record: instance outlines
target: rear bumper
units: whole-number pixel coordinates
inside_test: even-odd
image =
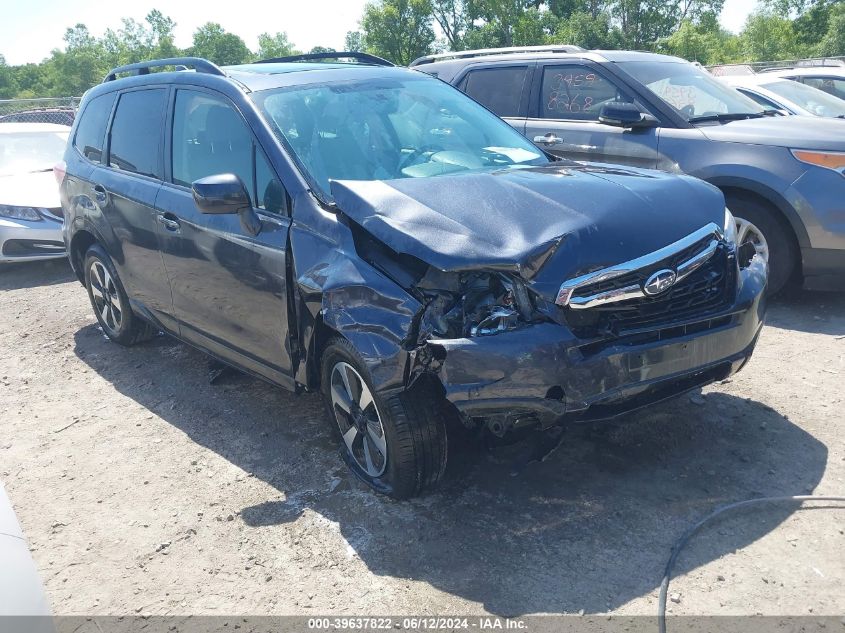
[[[726,377],[739,370],[751,356],[761,328],[765,309],[764,293],[766,281],[765,265],[756,260],[741,273],[742,283],[733,305],[703,320],[689,321],[656,331],[634,341],[623,339],[600,342],[578,339],[565,326],[547,323],[493,336],[430,342],[434,358],[439,359],[438,374],[449,400],[464,414],[471,417],[506,415],[514,419],[533,418],[545,427],[561,420],[594,420],[614,417]]]
[[[39,221],[26,221],[7,218],[0,218],[0,262],[23,262],[65,257],[66,253],[62,235],[62,223],[56,220],[46,219]]]

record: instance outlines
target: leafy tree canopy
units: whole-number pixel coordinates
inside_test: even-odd
[[[705,64],[778,60],[818,56],[845,56],[845,0],[762,0],[739,34],[729,33],[717,21],[725,0],[371,0],[365,7],[358,30],[348,31],[343,45],[346,50],[370,52],[404,65],[421,55],[444,50],[558,43],[575,44],[588,48],[641,49],[676,55]],[[195,30],[192,47],[181,51],[174,43],[175,22],[159,10],[152,10],[141,23],[130,18],[96,38],[83,23],[67,27],[63,40],[42,63],[9,66],[0,54],[0,98],[80,95],[116,66],[152,58],[196,55],[224,65],[299,53],[285,32],[263,33],[258,37],[258,49],[254,54],[240,37],[227,31],[221,24],[210,22]],[[332,49],[317,45],[311,52],[324,52]]]

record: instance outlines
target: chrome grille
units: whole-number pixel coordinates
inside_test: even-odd
[[[715,224],[711,224],[670,246],[630,262],[592,273],[563,283],[557,302],[565,307],[565,320],[579,337],[590,337],[612,334],[617,336],[661,327],[710,315],[729,304],[736,286],[736,269],[734,248],[723,241],[721,231]],[[649,296],[644,289],[649,279],[658,272],[674,272],[675,281],[668,289]]]

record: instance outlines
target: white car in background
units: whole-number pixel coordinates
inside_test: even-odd
[[[767,109],[779,110],[792,115],[817,116],[845,119],[845,101],[826,92],[803,83],[778,76],[769,72],[751,75],[733,75],[719,76],[720,80],[734,88]]]
[[[67,143],[70,128],[59,124],[0,122],[0,262],[32,261],[66,256],[61,232],[62,214],[58,187],[52,167],[62,159]]]
[[[762,71],[761,74],[784,78],[798,82],[808,86],[816,88],[841,99],[845,99],[845,65],[821,65],[809,63],[808,64],[787,68],[774,69]]]

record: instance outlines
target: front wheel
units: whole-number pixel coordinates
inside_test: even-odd
[[[410,498],[435,485],[442,476],[446,466],[447,444],[445,425],[438,413],[439,394],[422,386],[385,398],[375,392],[369,372],[362,358],[348,341],[337,337],[327,345],[322,356],[322,389],[325,401],[340,441],[344,458],[351,470],[362,480],[377,491],[398,499]]]
[[[727,206],[735,217],[737,225],[737,240],[738,246],[751,241],[756,252],[769,265],[768,294],[773,295],[782,289],[792,276],[796,266],[797,250],[793,237],[774,209],[749,198],[728,194],[726,198]]]

